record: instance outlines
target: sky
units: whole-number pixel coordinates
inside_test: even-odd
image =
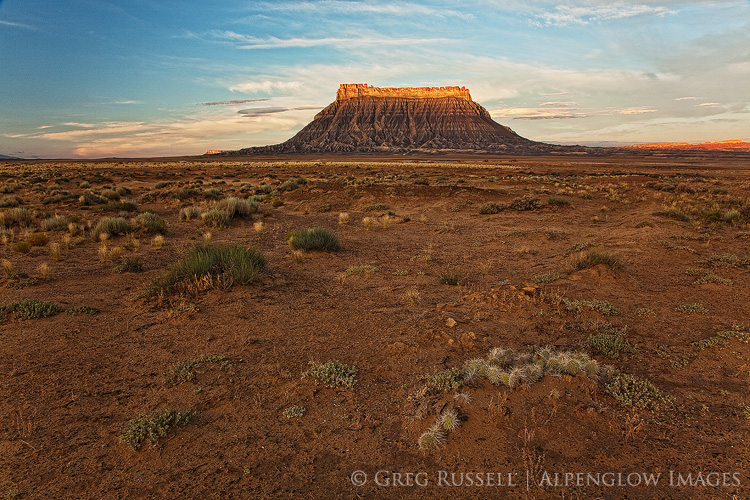
[[[51,158],[139,157],[201,154],[208,149],[230,150],[282,142],[296,133],[335,98],[339,83],[365,83],[381,87],[462,85],[499,122],[531,140],[561,143],[596,143],[695,142],[750,138],[750,0],[706,1],[641,0],[636,2],[527,0],[401,1],[315,0],[300,1],[191,0],[0,0],[0,155]]]

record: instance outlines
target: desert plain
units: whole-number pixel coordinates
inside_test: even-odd
[[[147,499],[156,498],[650,498],[742,499],[750,496],[750,197],[750,158],[746,155],[655,153],[646,155],[527,157],[477,155],[409,157],[346,156],[236,157],[82,161],[8,161],[0,163],[2,226],[0,285],[0,494],[5,498]],[[239,280],[226,266],[168,281],[194,249],[232,248],[255,256],[258,270]],[[295,247],[301,231],[323,227],[328,251]]]

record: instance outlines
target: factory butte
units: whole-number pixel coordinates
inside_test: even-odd
[[[400,88],[380,88],[364,84],[341,84],[337,92],[336,100],[319,112],[312,121],[293,137],[284,143],[270,146],[242,149],[232,154],[336,153],[483,152],[491,153],[530,154],[547,153],[567,148],[532,141],[521,137],[509,128],[494,121],[486,109],[472,100],[469,89],[456,86]]]

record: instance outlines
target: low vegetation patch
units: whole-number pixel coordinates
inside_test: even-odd
[[[155,444],[162,438],[166,436],[169,429],[175,426],[185,426],[192,419],[193,415],[191,411],[183,412],[179,412],[171,408],[167,408],[159,412],[155,412],[151,414],[142,414],[128,423],[128,427],[119,437],[120,441],[125,443],[133,450],[138,452],[144,440],[148,439]]]
[[[128,256],[124,258],[123,262],[119,264],[112,269],[113,272],[118,274],[127,273],[139,273],[144,270],[143,266],[140,260],[137,256]]]
[[[571,254],[585,250],[585,249],[593,246],[597,246],[600,244],[593,242],[588,241],[586,242],[581,242],[574,245],[566,249],[564,253],[566,256]]]
[[[658,411],[662,405],[672,403],[672,398],[667,396],[650,381],[633,375],[618,372],[614,372],[609,377],[604,386],[606,391],[613,397],[622,404],[634,410],[641,410]]]
[[[238,245],[225,245],[197,244],[188,252],[181,261],[171,267],[166,273],[152,280],[143,293],[144,297],[149,298],[161,295],[169,295],[177,293],[185,293],[194,294],[200,291],[213,288],[230,288],[233,284],[244,285],[253,282],[265,267],[266,261],[263,255],[258,251]]]
[[[325,228],[317,227],[301,230],[290,232],[287,238],[293,250],[301,250],[305,251],[314,250],[333,252],[340,250],[341,246],[338,237],[331,231]]]
[[[511,209],[519,211],[525,211],[536,210],[543,207],[544,203],[541,199],[531,196],[524,197],[512,200],[509,206]]]
[[[293,405],[288,407],[283,410],[283,414],[286,418],[290,419],[295,418],[299,418],[303,417],[307,410],[305,407],[297,405]]]
[[[337,360],[334,360],[323,363],[310,363],[314,366],[304,373],[302,377],[311,377],[316,379],[316,383],[320,383],[326,386],[334,388],[342,385],[352,389],[355,384],[358,371],[356,367],[344,364]]]
[[[373,274],[379,270],[377,267],[369,264],[355,266],[351,266],[345,270],[345,275],[348,277],[356,274],[361,275],[369,276]]]
[[[370,211],[386,211],[390,209],[390,208],[387,204],[381,203],[377,203],[364,208],[363,211],[367,212]]]
[[[713,336],[703,340],[693,342],[693,345],[697,347],[701,350],[716,346],[726,346],[731,339],[737,339],[744,343],[750,343],[750,332],[738,330],[721,331]]]
[[[213,363],[218,364],[221,369],[229,367],[232,363],[230,359],[223,355],[209,354],[205,354],[186,361],[176,363],[165,372],[164,377],[165,384],[169,386],[174,386],[184,382],[194,381],[196,377],[195,369],[206,363]]]
[[[591,347],[605,356],[609,358],[617,358],[621,352],[630,353],[635,351],[632,345],[626,340],[624,331],[613,330],[611,329],[597,332],[590,334],[588,338],[588,342]]]
[[[25,299],[20,301],[4,304],[0,308],[0,316],[3,320],[7,315],[12,313],[15,319],[22,320],[37,319],[56,315],[65,309],[53,303],[37,300],[39,299]]]
[[[452,270],[448,270],[440,274],[438,278],[440,284],[455,286],[459,285],[463,279],[462,275],[456,271]]]
[[[164,219],[150,212],[143,212],[135,217],[132,221],[133,228],[145,234],[166,234],[167,230],[167,224]]]
[[[100,309],[92,306],[84,305],[80,305],[82,306],[77,306],[67,309],[65,313],[72,315],[83,314],[87,314],[92,315],[100,313]]]
[[[613,270],[621,269],[625,266],[618,257],[608,252],[600,252],[595,250],[591,250],[581,257],[577,259],[573,264],[575,269],[580,270],[593,267],[602,264]]]
[[[102,234],[105,234],[109,237],[125,234],[131,232],[132,228],[123,217],[104,217],[94,228],[92,231],[92,235],[95,239],[99,239]]]
[[[682,313],[687,314],[706,314],[707,312],[706,308],[702,304],[698,303],[691,303],[689,304],[681,304],[677,306],[675,310]]]
[[[485,215],[489,215],[496,214],[502,211],[506,208],[504,205],[490,202],[491,203],[486,203],[479,208],[479,214]]]
[[[553,272],[549,273],[546,273],[538,275],[532,278],[532,282],[536,284],[545,283],[551,283],[563,277],[560,274]]]

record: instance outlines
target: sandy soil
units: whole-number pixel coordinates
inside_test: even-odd
[[[0,326],[0,493],[8,498],[146,499],[164,498],[749,498],[750,490],[750,364],[750,346],[736,339],[702,349],[697,343],[722,331],[747,332],[750,299],[749,224],[750,161],[746,158],[695,157],[379,159],[375,158],[253,159],[0,163],[2,198],[16,196],[35,213],[30,230],[16,226],[0,248],[0,258],[6,260],[0,304],[39,298],[67,309],[84,305],[100,309],[99,314],[65,314],[23,321],[10,315]],[[658,411],[636,410],[617,401],[606,389],[606,377],[550,376],[511,389],[479,377],[445,393],[422,390],[431,376],[501,347],[528,353],[533,345],[588,353],[602,365],[652,381],[668,398]],[[256,283],[158,302],[138,298],[147,283],[181,258],[208,231],[214,244],[234,242],[260,249],[269,263]],[[87,228],[115,212],[101,212],[102,204],[80,205],[79,196],[120,187],[131,191],[123,197],[167,220],[164,246],[152,247],[152,235],[139,233],[107,239],[107,261]],[[262,183],[274,190],[289,179],[301,177],[308,183],[276,195],[284,204],[274,208],[267,197],[251,220],[234,220],[226,230],[207,227],[199,220],[179,221],[180,208],[193,205],[208,209],[216,202],[201,195],[180,201],[176,193],[188,186],[220,190],[219,198],[253,195]],[[193,420],[135,452],[119,439],[133,417],[167,408],[194,412]],[[336,232],[343,248],[335,253],[309,251],[295,257],[285,237],[289,231],[316,226]],[[359,369],[354,387],[328,388],[303,375],[314,362],[338,360]],[[46,231],[48,242],[22,254],[12,247],[53,213],[73,218],[84,232],[72,238],[67,230]],[[416,442],[442,412],[455,409],[462,424],[438,447],[422,451]],[[590,345],[589,335],[606,329],[622,330],[634,350],[609,359]],[[225,355],[232,364],[204,363],[194,369],[195,379],[172,386],[163,377],[173,365],[207,354]],[[624,264],[619,270],[603,264],[576,271],[574,262],[590,250],[610,253]],[[618,316],[568,308],[562,300],[607,301],[619,310]],[[539,198],[541,207],[479,214],[486,202],[508,205],[523,197]],[[136,255],[146,269],[141,273],[112,273],[113,266]],[[447,271],[461,276],[458,287],[438,283]],[[306,408],[303,417],[287,418],[283,412],[293,404]],[[468,486],[467,473],[478,475],[494,486]],[[578,472],[603,478],[598,487],[588,479],[563,475]],[[657,485],[644,486],[641,474],[661,474]],[[695,285],[710,270],[722,281]],[[677,311],[685,304],[701,304],[703,313]],[[534,283],[546,272],[560,274],[552,283]],[[686,221],[653,213],[670,210],[684,214]],[[378,268],[362,274],[354,267],[366,264]],[[711,256],[735,255],[739,260],[713,260]],[[63,250],[58,261],[52,256],[57,243]],[[570,251],[579,243],[592,244],[582,251]]]

